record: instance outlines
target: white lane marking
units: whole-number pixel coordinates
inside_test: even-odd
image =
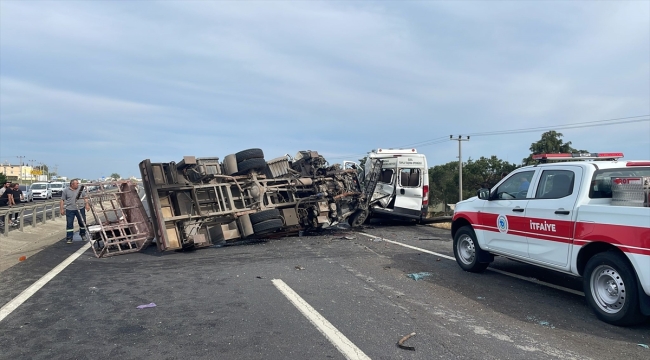
[[[489,267],[486,269],[494,272],[522,280],[556,289],[581,296],[585,296],[583,292],[541,281],[537,279],[527,277],[519,275],[501,270]],[[449,256],[437,253],[423,249],[413,246],[390,240],[362,232],[358,232],[361,234],[373,238],[377,238],[387,242],[391,243],[412,249],[426,253],[432,254],[441,257],[451,260],[456,261],[454,257]]]
[[[398,245],[412,249],[422,252],[438,256],[447,259],[456,261],[455,260],[455,258],[450,256],[434,252],[413,246],[394,241],[376,236],[369,234],[361,232],[360,233],[360,234],[373,238],[377,238],[382,240],[386,242],[392,243]]]
[[[13,299],[3,306],[0,310],[0,322],[4,319],[45,285],[74,261],[86,251],[92,244],[87,243],[34,283]]]
[[[313,325],[341,352],[346,359],[364,359],[371,360],[368,356],[337,329],[294,291],[281,279],[273,279],[272,281],[275,286]]]

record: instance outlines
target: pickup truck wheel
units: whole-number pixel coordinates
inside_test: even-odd
[[[235,155],[237,163],[240,163],[246,160],[257,158],[264,158],[264,154],[262,150],[258,148],[251,148],[253,149],[249,149],[238,152]]]
[[[478,260],[481,256],[482,251],[480,248],[476,239],[476,236],[472,228],[468,226],[464,226],[457,231],[454,237],[453,243],[454,255],[459,266],[464,270],[470,272],[477,272],[475,273],[483,272],[489,265],[489,263],[483,263]]]
[[[268,209],[270,210],[266,210],[255,213],[253,213],[249,215],[251,223],[254,225],[268,220],[275,219],[281,219],[280,212],[278,209]]]
[[[282,228],[283,226],[283,221],[279,219],[270,219],[272,220],[267,220],[253,225],[253,229],[255,234],[257,235],[272,232]]]
[[[583,281],[585,295],[587,302],[599,319],[610,324],[622,326],[642,323],[647,319],[640,311],[637,282],[635,274],[624,255],[617,252],[610,251],[597,254],[588,261],[585,269]]]
[[[263,172],[267,166],[266,161],[262,158],[254,158],[243,161],[237,165],[239,175],[240,174],[245,174],[252,170]]]

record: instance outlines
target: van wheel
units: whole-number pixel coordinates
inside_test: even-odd
[[[589,305],[600,320],[618,326],[638,324],[644,322],[647,318],[640,312],[639,296],[636,278],[634,271],[623,254],[612,251],[608,251],[594,255],[587,263],[584,273],[583,282],[585,297]]]
[[[359,210],[351,216],[349,218],[349,223],[351,227],[359,227],[363,225],[369,217],[369,211],[367,210]]]
[[[488,263],[479,262],[479,258],[484,257],[481,255],[485,252],[479,247],[474,230],[469,226],[464,226],[459,229],[454,236],[453,245],[454,255],[457,262],[462,269],[469,272],[473,272],[477,273],[482,272],[490,265]]]

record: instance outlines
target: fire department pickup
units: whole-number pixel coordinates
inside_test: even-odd
[[[472,272],[482,272],[497,255],[577,276],[582,276],[585,296],[589,305],[600,320],[616,325],[630,325],[646,321],[650,315],[650,211],[648,195],[650,191],[650,161],[620,161],[621,153],[593,153],[589,154],[543,154],[534,156],[541,164],[516,169],[491,189],[479,189],[477,196],[458,203],[452,221],[453,246],[455,258],[462,269]],[[549,163],[550,160],[590,160]]]

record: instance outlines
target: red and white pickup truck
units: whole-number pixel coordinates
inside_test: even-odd
[[[479,272],[484,271],[497,255],[577,276],[583,276],[585,298],[600,320],[616,325],[630,325],[646,321],[650,315],[650,211],[648,195],[650,191],[650,161],[620,161],[621,153],[598,153],[594,154],[544,154],[535,156],[542,164],[519,168],[511,173],[491,189],[480,189],[477,196],[456,204],[452,225],[454,254],[458,264],[466,271]],[[548,160],[568,160],[592,160],[547,163]]]

